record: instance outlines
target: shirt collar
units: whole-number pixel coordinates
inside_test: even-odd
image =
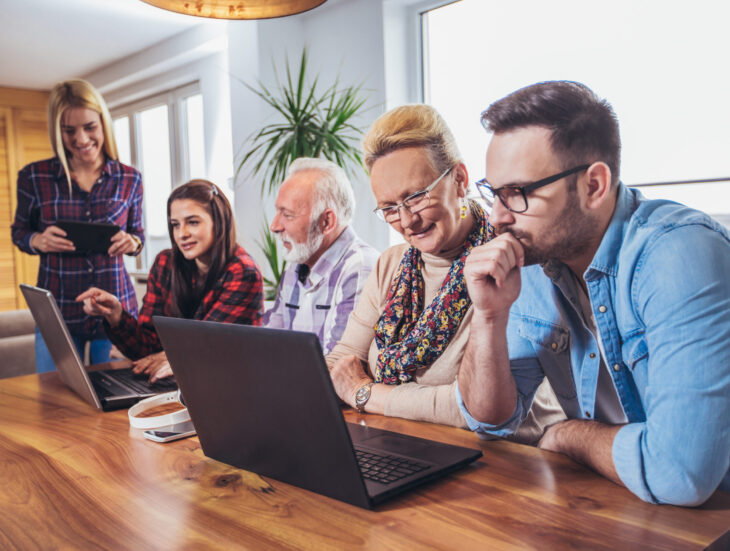
[[[624,184],[619,183],[616,205],[609,225],[593,258],[583,277],[588,281],[599,274],[591,275],[595,272],[615,275],[618,271],[618,255],[624,240],[625,233],[632,216],[638,205],[639,197],[638,193],[628,188]],[[562,262],[551,260],[542,265],[543,271],[552,281],[557,283],[563,273],[567,268]]]
[[[586,280],[591,279],[591,272],[595,271],[615,276],[618,272],[618,256],[624,241],[625,235],[633,214],[637,207],[640,199],[638,193],[619,183],[616,204],[612,218],[595,255],[585,275]]]
[[[334,267],[339,263],[341,259],[350,248],[356,237],[354,230],[349,225],[345,229],[332,244],[322,255],[312,267],[308,277],[304,284],[310,283],[313,286],[317,286],[321,281],[327,277]]]
[[[56,175],[57,179],[61,179],[66,180],[66,175],[63,166],[59,158],[55,156],[56,170]],[[101,174],[109,176],[112,174],[112,170],[114,162],[111,158],[105,157],[106,161],[102,169]]]

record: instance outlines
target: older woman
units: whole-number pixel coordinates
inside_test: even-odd
[[[375,122],[365,138],[363,148],[377,206],[375,213],[403,236],[407,243],[390,247],[381,256],[366,285],[341,339],[326,359],[336,391],[342,400],[361,411],[464,427],[465,423],[454,397],[454,387],[468,337],[472,309],[463,275],[464,262],[471,249],[492,238],[492,229],[487,222],[487,215],[479,204],[467,198],[468,174],[453,137],[441,116],[431,107],[424,105],[406,105],[385,113]],[[565,418],[550,388],[546,385],[536,396],[533,410],[515,439],[535,443],[545,425]]]

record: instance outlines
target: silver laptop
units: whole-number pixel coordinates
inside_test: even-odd
[[[362,507],[369,508],[385,500],[471,463],[482,455],[480,451],[441,443],[356,424],[345,423],[317,337],[310,333],[211,322],[155,317],[154,322],[198,434],[203,451],[208,457],[324,495]]]
[[[133,373],[128,360],[124,364],[112,363],[116,366],[127,366],[110,369],[112,362],[90,366],[88,373],[83,364],[54,298],[48,290],[21,283],[20,288],[27,302],[36,324],[47,346],[62,381],[72,390],[96,409],[105,411],[129,407],[144,398],[168,391],[178,389],[174,378],[167,378],[153,384],[149,384],[147,375]]]

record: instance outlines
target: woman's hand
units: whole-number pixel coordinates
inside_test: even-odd
[[[72,241],[65,239],[67,233],[57,226],[51,225],[46,228],[42,233],[34,233],[29,244],[36,250],[44,253],[63,252],[75,251],[75,247]]]
[[[354,355],[350,355],[340,358],[331,368],[330,373],[335,390],[342,401],[355,408],[355,394],[362,385],[373,380],[367,374],[361,361]]]
[[[137,374],[142,373],[150,374],[149,382],[153,383],[162,378],[172,376],[172,371],[170,365],[167,359],[165,351],[161,351],[135,361],[132,368],[133,372]]]
[[[113,257],[123,254],[135,252],[139,246],[139,242],[130,234],[120,229],[111,239],[112,243],[108,251],[108,255]]]
[[[111,327],[116,327],[120,322],[123,311],[122,305],[116,296],[95,287],[92,287],[75,298],[75,301],[84,303],[83,309],[86,314],[92,316],[103,316]]]

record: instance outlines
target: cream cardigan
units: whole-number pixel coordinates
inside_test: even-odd
[[[398,385],[387,395],[384,415],[467,428],[455,399],[456,379],[468,339],[472,308],[470,307],[450,343],[440,356],[431,366],[417,370],[412,381]],[[372,377],[378,353],[374,337],[374,328],[383,310],[392,279],[408,245],[403,243],[389,248],[379,258],[365,285],[341,339],[325,359],[330,369],[338,359],[346,355],[354,355],[366,363]],[[565,416],[546,379],[537,391],[530,414],[512,440],[534,444],[538,441],[546,425],[562,420]],[[440,256],[422,253],[425,304],[430,303],[436,295],[453,261],[460,253],[460,248]]]

